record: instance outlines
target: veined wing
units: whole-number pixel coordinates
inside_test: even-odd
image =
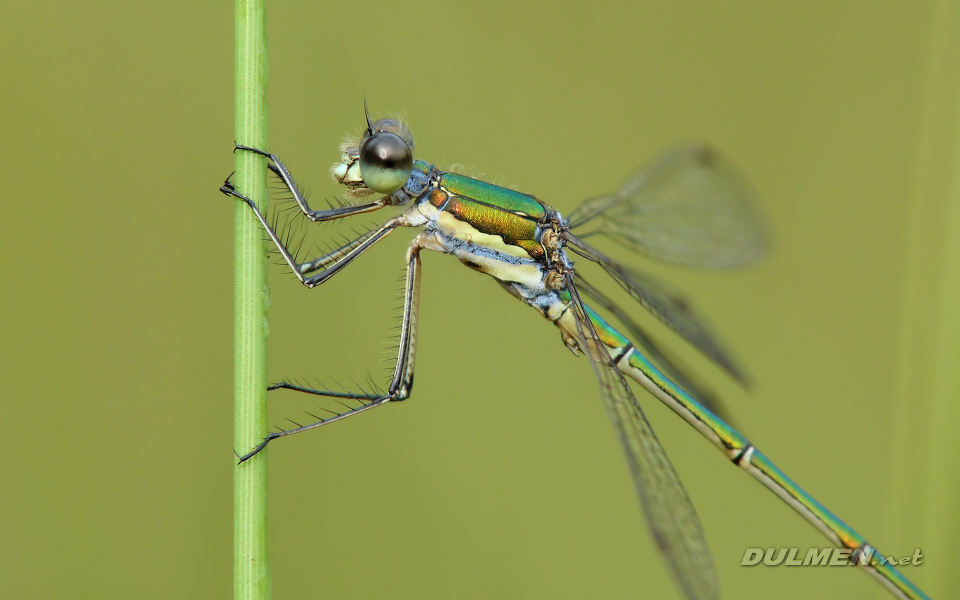
[[[616,193],[584,201],[569,217],[570,224],[580,238],[604,233],[639,253],[671,264],[712,269],[740,267],[753,263],[765,252],[768,244],[764,220],[755,203],[753,192],[739,174],[717,152],[702,144],[690,144],[680,147],[641,169],[627,180]]]
[[[731,417],[718,397],[702,384],[683,367],[651,336],[642,328],[621,308],[607,296],[586,281],[580,273],[575,273],[574,280],[578,290],[594,301],[594,307],[599,306],[609,311],[628,331],[632,340],[642,351],[645,356],[660,367],[665,375],[712,412],[730,424]]]
[[[568,249],[577,254],[597,263],[612,277],[637,301],[662,322],[678,333],[743,384],[747,383],[746,376],[703,323],[703,319],[697,316],[690,305],[677,293],[670,290],[662,283],[648,276],[622,266],[580,239],[568,232],[564,234]]]
[[[720,599],[719,581],[700,521],[684,487],[625,380],[600,340],[592,323],[587,316],[572,279],[568,279],[568,288],[574,301],[582,344],[588,357],[593,354],[585,348],[596,348],[596,360],[590,361],[595,371],[604,403],[622,445],[641,505],[655,542],[686,597],[692,600]]]

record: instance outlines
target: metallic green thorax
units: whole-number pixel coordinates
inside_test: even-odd
[[[441,211],[451,214],[459,221],[469,225],[478,232],[501,237],[504,244],[522,249],[532,259],[541,260],[545,255],[540,239],[540,227],[547,214],[547,207],[535,197],[459,174],[445,172],[440,175],[439,184],[429,193],[429,202]]]
[[[441,178],[440,183],[441,188],[453,195],[472,199],[478,203],[505,211],[536,221],[540,220],[546,215],[546,210],[543,204],[533,196],[481,181],[461,174],[451,173],[444,173]]]

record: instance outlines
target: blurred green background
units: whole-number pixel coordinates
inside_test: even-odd
[[[747,366],[756,384],[748,394],[682,343],[672,346],[725,398],[743,432],[798,482],[888,555],[926,554],[925,564],[904,571],[932,596],[946,597],[957,579],[947,559],[958,531],[957,374],[960,290],[960,152],[960,8],[949,2],[654,2],[268,3],[270,144],[319,199],[341,193],[326,173],[343,135],[361,129],[364,92],[374,114],[404,114],[416,138],[418,157],[536,194],[566,213],[584,198],[609,189],[642,162],[676,141],[702,138],[722,149],[753,181],[773,229],[777,246],[768,260],[751,271],[714,275],[642,264],[686,291]],[[7,3],[1,28],[4,232],[0,239],[4,445],[0,466],[0,596],[7,598],[230,597],[232,580],[232,203],[215,190],[233,166],[233,6],[228,3]],[[650,541],[588,364],[569,355],[555,329],[487,279],[440,255],[426,255],[415,390],[409,401],[270,446],[270,539],[274,598],[679,598]],[[686,424],[638,390],[638,395],[699,510],[728,598],[886,597],[881,587],[856,569],[739,567],[746,547],[826,546],[825,539],[766,489],[733,466]],[[271,273],[269,378],[332,375],[346,381],[380,371],[408,234],[400,232],[322,288],[309,293],[276,267]],[[323,231],[348,235],[350,224]]]

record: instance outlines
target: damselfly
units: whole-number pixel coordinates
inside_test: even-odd
[[[331,172],[352,199],[378,193],[379,199],[314,211],[280,159],[265,150],[239,145],[235,149],[262,154],[305,216],[315,222],[330,221],[390,207],[407,207],[399,216],[322,256],[301,263],[253,201],[239,192],[229,178],[220,190],[247,203],[298,280],[310,289],[324,283],[383,238],[401,227],[423,227],[406,252],[406,274],[398,357],[389,386],[381,393],[339,392],[283,381],[268,387],[355,401],[360,405],[294,428],[272,432],[240,461],[246,461],[274,439],[312,429],[409,397],[413,383],[421,270],[420,251],[425,249],[453,255],[469,268],[492,276],[503,288],[557,326],[568,349],[590,356],[604,403],[622,445],[648,525],[669,569],[689,599],[719,598],[719,582],[699,519],[683,486],[624,378],[629,376],[692,425],[730,459],[779,496],[900,599],[928,598],[890,564],[875,560],[875,548],[792,481],[746,439],[709,409],[682,371],[628,315],[576,270],[571,255],[596,263],[636,301],[740,381],[742,374],[687,304],[650,277],[624,267],[583,240],[590,235],[606,234],[634,251],[668,263],[707,268],[739,267],[756,261],[766,248],[764,229],[746,186],[715,152],[701,145],[682,146],[628,178],[617,192],[583,202],[567,219],[536,197],[440,169],[414,157],[414,139],[406,126],[393,118],[371,122],[368,114],[365,132],[343,143],[341,160]],[[634,336],[631,342],[582,300],[585,295],[612,314]]]

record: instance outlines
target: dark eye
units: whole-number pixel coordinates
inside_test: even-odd
[[[413,163],[412,151],[405,141],[395,134],[388,132],[379,132],[365,141],[361,149],[359,158],[361,175],[366,186],[375,191],[384,194],[390,194],[403,186],[407,181],[412,171]]]

